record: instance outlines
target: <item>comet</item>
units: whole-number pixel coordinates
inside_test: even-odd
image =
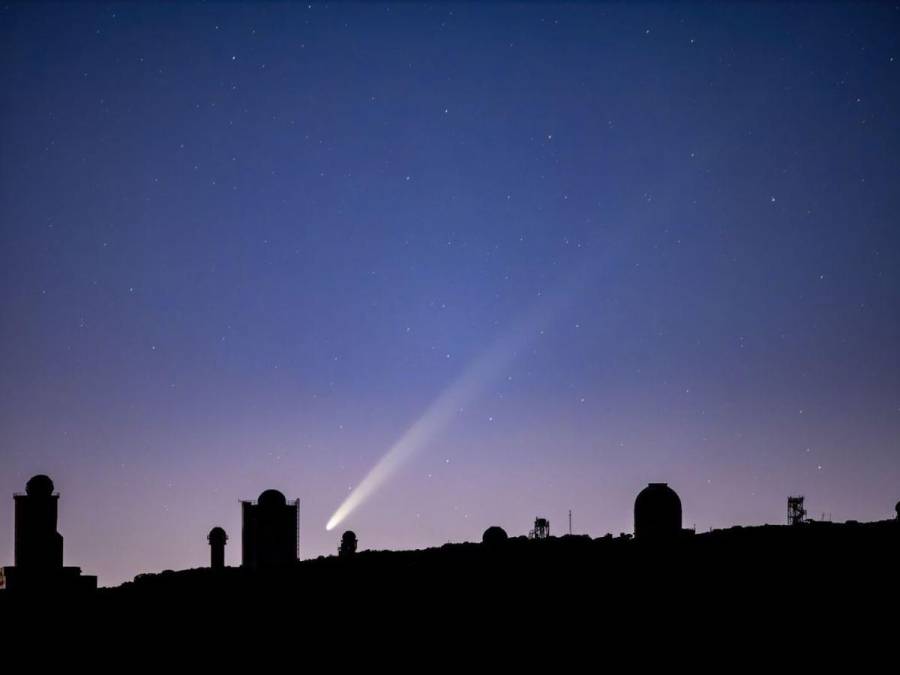
[[[451,424],[456,414],[499,378],[524,349],[539,336],[543,325],[558,312],[565,298],[553,300],[545,297],[537,303],[537,307],[511,331],[495,341],[492,346],[470,364],[448,387],[444,389],[422,414],[385,453],[337,509],[326,524],[326,530],[333,530],[364,502],[380,489],[397,470]]]

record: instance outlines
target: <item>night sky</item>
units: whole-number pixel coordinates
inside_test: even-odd
[[[4,4],[0,19],[0,564],[13,564],[13,495],[33,473],[48,473],[59,489],[66,561],[114,585],[143,572],[206,565],[208,529],[221,524],[231,536],[225,560],[240,564],[240,500],[272,487],[301,500],[301,558],[334,553],[343,528],[356,530],[362,548],[414,548],[477,539],[493,523],[523,535],[540,515],[561,535],[571,508],[577,533],[631,532],[633,497],[647,482],[666,481],[681,494],[688,528],[784,521],[787,494],[804,494],[813,517],[870,520],[891,517],[900,487],[900,10],[895,4],[434,4],[129,3],[112,4]],[[324,525],[370,470],[412,428],[412,440],[392,473],[332,532]]]

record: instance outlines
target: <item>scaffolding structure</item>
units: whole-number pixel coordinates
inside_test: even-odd
[[[793,526],[803,524],[806,520],[807,512],[804,505],[804,496],[789,496],[787,503],[787,524]]]
[[[529,538],[537,540],[550,538],[550,524],[548,519],[537,517],[534,523],[534,528],[529,533]]]

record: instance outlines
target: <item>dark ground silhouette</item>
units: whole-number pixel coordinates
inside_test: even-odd
[[[510,659],[520,659],[531,666],[542,663],[552,672],[596,657],[609,667],[618,662],[693,660],[696,649],[708,656],[728,650],[718,665],[744,662],[753,655],[783,658],[788,649],[795,659],[824,659],[837,647],[861,656],[890,653],[896,632],[900,522],[808,523],[797,526],[739,527],[657,541],[571,535],[541,539],[520,537],[410,551],[367,551],[309,559],[282,568],[206,568],[138,575],[134,581],[77,597],[0,595],[0,617],[17,617],[18,628],[42,626],[50,636],[74,627],[93,636],[100,625],[106,638],[116,630],[115,649],[165,649],[169,653],[208,653],[210,644],[228,644],[228,653],[262,653],[290,660],[301,646],[313,649],[347,665],[346,658],[397,667],[401,659],[424,655],[420,665],[451,657],[482,663],[485,653],[504,662],[503,672],[511,672]]]
[[[361,551],[354,554],[305,560],[288,567],[263,571],[238,567],[143,574],[117,588],[99,589],[93,603],[111,610],[188,607],[194,612],[214,614],[222,608],[257,607],[314,609],[403,606],[418,615],[440,614],[455,607],[481,608],[501,613],[529,608],[538,614],[548,608],[609,607],[665,598],[691,602],[709,602],[794,604],[808,609],[818,604],[877,602],[887,590],[896,590],[900,543],[900,523],[894,520],[869,523],[812,522],[797,526],[736,527],[659,542],[647,542],[626,537],[570,535],[539,540],[517,537],[485,543],[448,544],[438,548],[409,551]]]
[[[617,632],[632,639],[681,631],[696,637],[693,621],[701,620],[706,630],[733,630],[732,625],[781,629],[793,641],[808,628],[846,631],[865,623],[896,633],[893,617],[900,595],[900,519],[867,523],[799,521],[794,525],[741,526],[698,534],[681,528],[681,500],[664,484],[651,484],[635,500],[636,536],[549,535],[549,523],[539,518],[532,536],[509,537],[499,526],[487,527],[480,543],[460,543],[412,551],[358,551],[356,533],[345,532],[337,555],[296,561],[296,505],[274,491],[264,492],[257,505],[245,502],[244,566],[223,567],[226,533],[219,527],[210,531],[211,567],[140,575],[119,587],[94,590],[95,577],[79,577],[77,568],[62,568],[60,535],[56,531],[56,497],[49,480],[30,486],[28,496],[17,496],[17,568],[5,568],[8,574],[33,574],[32,582],[0,592],[0,616],[19,616],[19,626],[46,625],[47,615],[103,616],[123,626],[186,627],[190,631],[220,629],[235,621],[244,631],[296,625],[331,635],[387,634],[396,626],[421,632],[437,626],[456,632],[462,625],[486,635],[499,628],[543,632],[568,630]],[[56,580],[63,569],[73,571],[64,584]]]

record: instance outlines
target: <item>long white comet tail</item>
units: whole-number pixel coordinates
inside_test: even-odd
[[[450,424],[457,412],[502,374],[512,362],[540,333],[540,329],[571,300],[571,294],[565,290],[580,287],[588,270],[584,268],[576,271],[571,278],[573,283],[561,289],[562,293],[556,296],[544,295],[522,323],[504,337],[498,340],[437,397],[420,418],[413,424],[375,465],[337,509],[326,524],[326,530],[332,530],[347,518],[353,511],[382,486],[397,469],[439,433]]]
[[[364,501],[370,496],[410,457],[450,424],[457,411],[489,384],[516,356],[515,346],[506,344],[507,348],[502,350],[499,344],[479,359],[433,402],[425,412],[401,437],[375,465],[338,508],[326,524],[326,530],[332,530],[344,520]]]

